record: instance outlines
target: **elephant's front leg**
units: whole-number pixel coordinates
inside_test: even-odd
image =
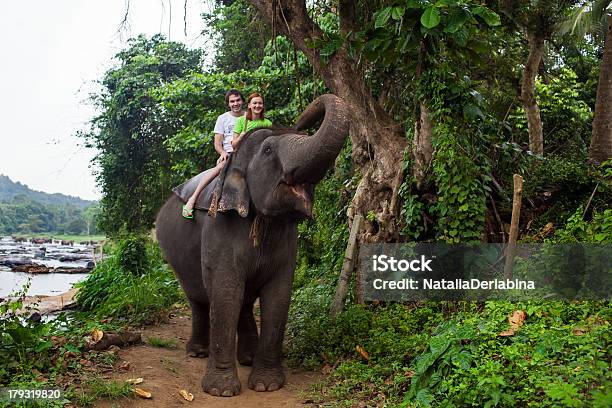
[[[285,384],[285,377],[282,366],[282,345],[291,297],[292,278],[293,270],[279,275],[262,289],[260,297],[261,319],[261,328],[258,347],[254,360],[253,369],[249,377],[248,386],[256,391],[274,391],[279,389]]]
[[[237,373],[235,357],[236,347],[236,330],[241,309],[244,290],[244,281],[234,276],[234,272],[226,270],[223,271],[215,271],[213,278],[210,282],[209,290],[210,308],[210,356],[205,375],[202,381],[202,386],[205,392],[215,396],[234,396],[240,393],[241,386]]]

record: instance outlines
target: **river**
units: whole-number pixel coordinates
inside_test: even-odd
[[[71,245],[57,241],[50,243],[38,244],[30,242],[17,242],[11,237],[1,237],[0,242],[0,297],[4,297],[19,290],[31,279],[31,284],[27,296],[42,295],[57,295],[68,291],[73,284],[84,279],[89,273],[72,273],[77,268],[90,268],[93,258],[93,245],[76,244]],[[52,271],[58,268],[71,273],[30,273],[14,271],[16,265],[29,263],[47,267]]]

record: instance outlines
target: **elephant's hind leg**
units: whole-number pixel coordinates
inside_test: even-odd
[[[253,314],[253,303],[249,302],[243,306],[240,313],[238,325],[238,336],[237,357],[238,361],[241,365],[250,366],[253,364],[253,359],[257,350],[258,340],[257,326]]]
[[[209,356],[209,327],[210,323],[209,318],[209,304],[191,301],[190,302],[192,313],[192,331],[190,339],[187,343],[186,350],[188,356],[204,358]]]

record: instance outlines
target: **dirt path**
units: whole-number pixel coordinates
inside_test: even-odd
[[[208,360],[185,356],[185,344],[189,337],[191,322],[189,316],[171,316],[170,322],[157,326],[145,328],[142,334],[145,343],[120,350],[118,354],[120,359],[116,366],[127,368],[107,374],[105,378],[123,381],[129,378],[143,378],[143,383],[136,386],[152,393],[152,399],[133,398],[110,401],[97,401],[94,406],[107,408],[116,407],[142,408],[181,407],[252,407],[256,408],[279,407],[306,407],[311,405],[305,399],[302,393],[310,384],[320,379],[322,374],[314,372],[306,372],[286,369],[287,383],[280,391],[258,393],[247,388],[247,379],[251,368],[238,365],[238,371],[242,386],[241,395],[232,398],[214,397],[203,392],[200,383]],[[167,339],[174,339],[179,341],[176,349],[159,348],[148,345],[145,340],[151,336]],[[188,402],[178,394],[182,388],[194,395],[194,401]]]

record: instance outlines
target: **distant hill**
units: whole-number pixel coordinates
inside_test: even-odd
[[[0,174],[0,202],[9,202],[16,196],[22,194],[34,201],[44,204],[59,205],[72,205],[80,209],[83,209],[95,203],[95,201],[85,200],[80,198],[57,193],[51,194],[30,189],[27,185],[22,184],[19,182],[14,182],[7,176]]]

